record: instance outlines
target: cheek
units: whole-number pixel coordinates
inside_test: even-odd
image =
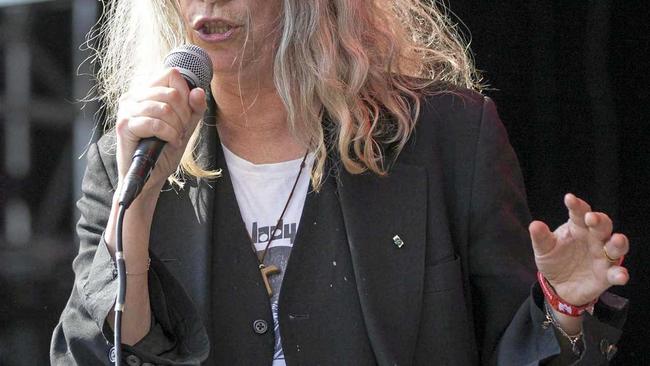
[[[280,5],[280,1],[267,1],[261,0],[263,1],[256,1],[255,5],[249,9],[254,22],[260,25],[263,25],[263,28],[268,29],[278,24],[282,11],[282,6]]]
[[[192,13],[187,1],[181,1],[177,1],[178,7],[178,14],[183,23],[185,31],[189,40],[193,43],[196,43],[196,40],[193,34],[194,33],[191,26],[191,21],[190,21]]]
[[[189,42],[193,44],[198,44],[200,40],[195,34],[195,33],[190,27],[189,29],[186,25],[185,31]]]
[[[193,1],[181,0],[173,0],[171,1],[176,3],[176,9],[178,9],[178,12],[185,22],[189,19],[189,16],[191,8],[191,4],[189,4]]]
[[[268,6],[262,6],[260,10],[253,14],[251,31],[257,36],[257,38],[268,42],[274,40],[279,36],[280,22],[280,10],[276,7]]]

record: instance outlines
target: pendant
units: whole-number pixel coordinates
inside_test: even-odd
[[[271,297],[273,293],[270,285],[269,278],[270,275],[276,274],[280,273],[280,272],[279,268],[274,265],[266,266],[264,264],[260,264],[259,268],[269,297]]]

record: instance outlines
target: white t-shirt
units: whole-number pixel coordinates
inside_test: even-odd
[[[264,264],[277,266],[281,272],[270,276],[269,279],[273,292],[270,302],[274,321],[275,347],[273,366],[285,366],[285,362],[280,337],[278,317],[278,302],[281,284],[293,244],[295,239],[309,186],[311,168],[314,160],[313,154],[309,154],[293,195],[284,215],[282,228],[274,228],[285,205],[297,176],[302,158],[285,162],[270,164],[254,164],[237,156],[222,145],[226,162],[228,167],[237,201],[243,220],[256,249],[259,255],[264,250],[270,238],[271,233],[276,232],[264,260]]]

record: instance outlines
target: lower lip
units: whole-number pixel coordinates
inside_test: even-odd
[[[239,27],[235,27],[224,33],[219,33],[207,34],[200,32],[202,31],[197,31],[197,33],[200,39],[206,42],[222,42],[227,40],[231,38],[234,33],[238,28]]]

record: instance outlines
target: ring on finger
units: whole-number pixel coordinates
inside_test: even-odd
[[[608,261],[609,262],[613,264],[619,262],[620,258],[612,258],[609,254],[607,250],[606,245],[603,246],[603,251],[604,255]]]

